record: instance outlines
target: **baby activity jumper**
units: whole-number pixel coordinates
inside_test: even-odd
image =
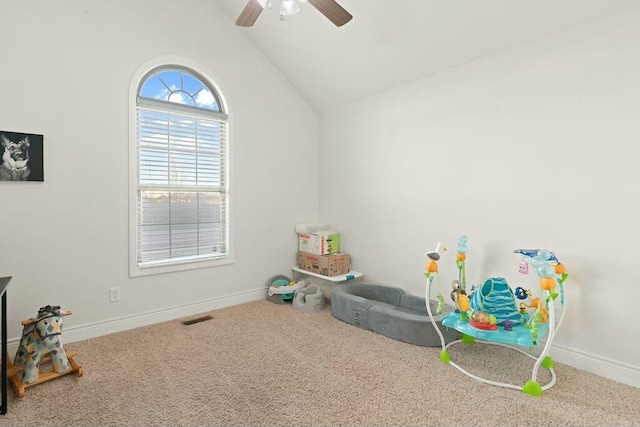
[[[466,256],[468,249],[468,238],[462,235],[457,242],[456,265],[459,277],[452,281],[450,295],[455,306],[448,314],[444,314],[445,307],[438,270],[440,242],[435,251],[427,252],[426,279],[426,300],[429,301],[432,288],[436,287],[438,304],[436,310],[436,315],[442,315],[442,326],[455,329],[463,334],[461,339],[446,343],[442,332],[436,322],[432,322],[440,338],[441,346],[440,359],[445,363],[452,365],[468,376],[487,384],[519,390],[527,394],[538,396],[555,384],[556,376],[549,353],[554,338],[562,322],[566,309],[566,300],[564,284],[568,276],[564,266],[553,253],[543,249],[517,249],[513,252],[522,255],[519,271],[527,275],[530,264],[538,275],[539,289],[532,290],[517,286],[514,291],[503,277],[489,278],[481,285],[467,290],[466,271]],[[475,375],[452,361],[448,352],[449,347],[462,343],[472,344],[476,341],[511,348],[535,360],[530,380],[523,385],[517,385],[492,381]],[[543,386],[536,380],[540,366],[549,370],[552,379]],[[538,357],[522,349],[536,347],[546,338],[544,345]],[[432,308],[427,304],[428,316],[433,319]]]

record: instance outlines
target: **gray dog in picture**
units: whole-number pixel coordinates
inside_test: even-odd
[[[4,161],[0,165],[0,180],[9,181],[16,181],[27,180],[30,170],[28,166],[29,156],[29,149],[30,145],[28,136],[24,136],[23,138],[17,141],[11,140],[4,134],[0,134],[0,141],[3,151],[2,160]]]

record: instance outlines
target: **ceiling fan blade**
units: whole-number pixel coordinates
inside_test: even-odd
[[[347,23],[352,19],[352,15],[348,12],[334,0],[307,0],[313,6],[321,13],[337,26],[339,27]]]
[[[235,23],[238,26],[247,27],[251,27],[256,21],[259,16],[263,10],[263,6],[256,0],[249,0],[249,1],[243,10],[238,18]]]

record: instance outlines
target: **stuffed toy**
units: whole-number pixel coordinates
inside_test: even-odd
[[[20,344],[14,359],[14,365],[23,365],[23,376],[22,381],[26,384],[35,382],[39,379],[40,369],[40,362],[44,356],[50,355],[54,372],[61,373],[66,371],[70,368],[70,364],[60,338],[62,332],[63,320],[63,313],[60,312],[60,306],[52,306],[48,305],[40,308],[36,317],[33,322],[24,326]]]

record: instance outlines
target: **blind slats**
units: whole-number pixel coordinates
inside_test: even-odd
[[[183,261],[223,258],[227,256],[227,246],[226,141],[226,121],[218,116],[207,118],[201,115],[195,116],[180,112],[173,112],[138,106],[137,113],[137,162],[138,166],[137,219],[137,258],[139,266],[174,264]]]

